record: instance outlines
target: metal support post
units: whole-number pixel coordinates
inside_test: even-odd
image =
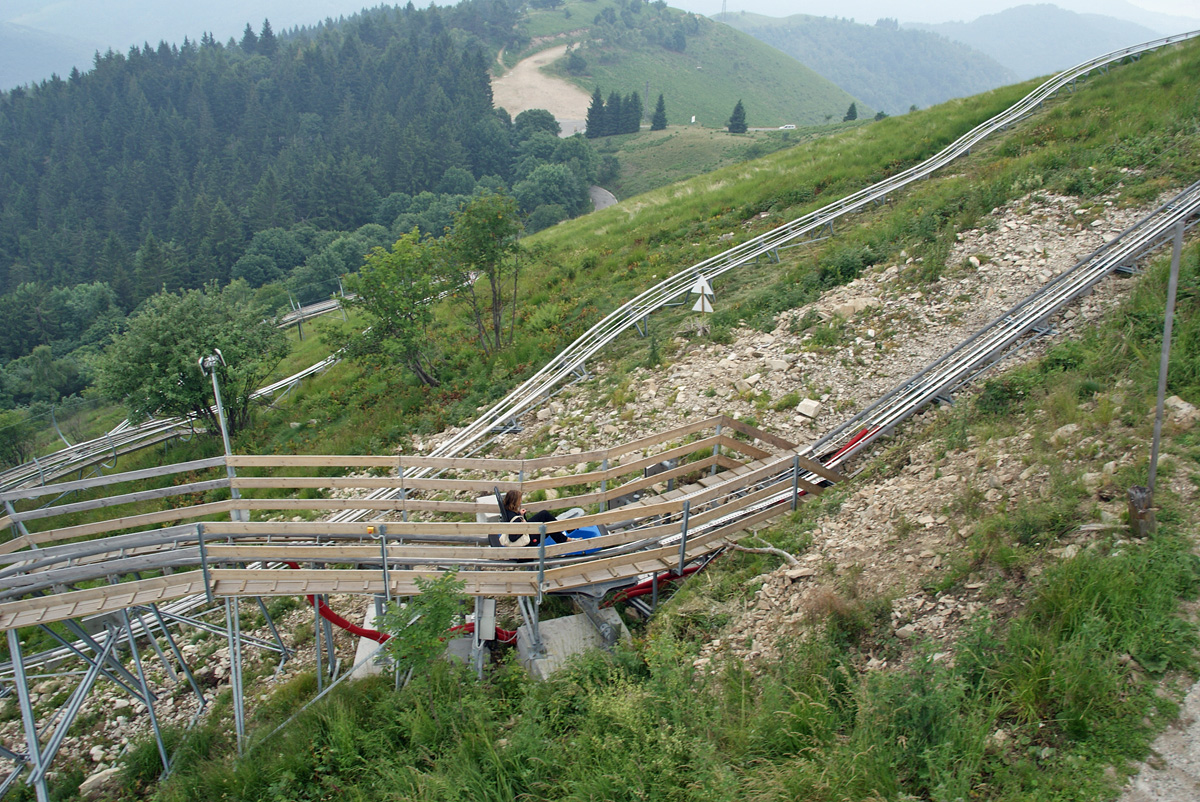
[[[332,623],[323,617],[321,620],[325,644],[329,677],[331,680],[336,679],[338,671],[338,664],[335,647]]]
[[[792,474],[792,493],[791,510],[796,511],[798,507],[799,487],[800,459],[799,455],[795,455],[793,459]]]
[[[83,703],[100,673],[103,659],[91,663],[82,680],[73,693],[65,709],[62,718],[46,746],[42,751],[38,765],[34,766],[27,782],[33,784],[42,779],[47,771],[68,731],[78,714]],[[110,638],[106,644],[105,653],[102,657],[106,659],[116,643],[116,638]]]
[[[601,512],[607,511],[608,507],[607,503],[607,499],[602,499],[600,502],[599,508]],[[607,472],[609,465],[608,459],[606,458],[602,460],[602,466],[601,464],[602,471]],[[602,494],[606,492],[607,486],[607,478],[601,479],[601,490]]]
[[[280,667],[291,657],[291,652],[284,643],[276,627],[265,603],[261,596],[256,596],[255,598],[264,617],[266,624],[274,639],[278,647],[281,654]]]
[[[719,442],[713,448],[713,457],[715,458],[719,457],[721,452]],[[719,466],[715,463],[711,466],[710,475],[716,475]],[[721,435],[722,427],[720,423],[718,423],[715,429],[715,433],[718,438]]]
[[[685,500],[683,503],[681,533],[681,539],[679,551],[679,566],[678,571],[679,577],[683,575],[686,558],[686,552],[690,511],[690,500]]]
[[[170,764],[159,726],[153,703],[155,698],[150,692],[127,611],[123,609],[121,615],[129,642],[130,651],[133,657],[139,684],[142,690],[144,702],[154,735],[159,754],[165,771],[169,770]],[[109,638],[116,638],[116,633],[110,629]]]
[[[217,376],[217,366],[226,364],[219,350],[214,349],[214,354],[202,357],[199,361],[202,371],[208,373],[211,379],[214,392],[214,396],[223,443],[227,477],[231,483],[231,498],[238,501],[241,497],[239,490],[233,486],[233,482],[236,478],[236,472],[231,463],[232,452],[227,423],[223,407],[223,403]],[[235,522],[244,522],[249,520],[249,514],[248,510],[235,509],[230,511],[231,520]]]
[[[45,625],[38,625],[44,632],[48,634],[63,646],[90,665],[98,660],[102,666],[100,670],[105,677],[121,687],[133,697],[141,701],[138,690],[129,684],[119,676],[103,667],[103,662],[111,662],[115,659],[111,655],[107,658],[103,659],[91,657],[73,644]],[[99,656],[104,650],[93,642],[93,647]]]
[[[534,600],[528,597],[520,596],[518,600],[518,604],[531,636],[530,654],[534,656],[541,656],[545,654],[545,648],[540,636],[540,632],[538,620],[538,605]]]
[[[398,479],[401,485],[400,492],[400,498],[402,502],[407,500],[407,491],[404,485],[405,473],[402,464],[398,469]],[[407,508],[403,509],[401,514],[403,522],[408,522],[409,518],[409,514]]]
[[[36,766],[41,762],[37,728],[29,692],[19,640],[15,629],[8,629],[7,634],[8,646],[13,667],[14,677],[25,734],[29,761]],[[34,786],[38,802],[48,802],[48,791],[44,777],[35,782],[29,781]]]
[[[658,601],[658,588],[659,584],[658,580],[659,576],[657,569],[653,574],[652,581],[652,588],[651,611],[656,612]]]
[[[225,609],[230,661],[230,672],[238,755],[243,754],[245,739],[245,722],[242,680],[242,651],[238,597],[225,597]]]
[[[151,603],[150,608],[172,651],[179,663],[183,672],[198,700],[201,709],[205,708],[207,703],[201,690],[183,656],[182,652],[170,632],[157,605]]]
[[[155,653],[164,667],[165,672],[172,683],[178,683],[179,679],[178,675],[162,650],[150,629],[146,624],[139,613],[133,612],[133,618],[137,623],[138,627],[145,633],[150,644]]]
[[[5,505],[9,518],[12,522],[10,526],[13,530],[14,539],[19,536],[26,536],[30,533],[23,522],[19,517],[11,502],[6,500]],[[30,543],[31,548],[38,548],[36,544]]]
[[[381,565],[382,575],[385,591],[385,597],[388,604],[392,603],[392,596],[390,584],[389,562],[388,558],[387,545],[386,526],[380,525],[378,528],[381,551]]]
[[[96,654],[100,654],[102,650],[101,646],[75,621],[68,619],[62,622],[65,627],[81,640],[85,642]],[[108,661],[118,675],[124,679],[127,688],[136,696],[137,691],[132,691],[130,685],[138,685],[138,680],[132,673],[128,671],[115,655],[110,655]],[[153,701],[156,697],[152,694],[142,701]],[[110,633],[109,637],[114,637]]]
[[[544,586],[545,562],[546,525],[542,524],[539,528],[538,561],[537,596],[537,604],[541,605]]]
[[[1152,508],[1155,489],[1164,410],[1164,401],[1168,375],[1174,315],[1175,310],[1184,228],[1184,222],[1176,225],[1164,320],[1163,342],[1161,351],[1157,393],[1157,401],[1147,488],[1148,492],[1148,508]],[[1149,528],[1153,529],[1152,522]]]
[[[210,604],[215,601],[212,589],[212,585],[210,577],[204,535],[204,529],[203,524],[197,524],[196,527],[202,574],[204,582],[206,599]]]
[[[318,595],[314,594],[311,596],[314,615],[314,642],[316,651],[315,656],[316,661],[315,665],[319,694],[323,689],[324,678],[322,667],[322,647],[321,618],[319,610],[319,606],[320,600]]]

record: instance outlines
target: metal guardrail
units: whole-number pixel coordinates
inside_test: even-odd
[[[1087,256],[990,322],[954,349],[890,391],[862,412],[843,423],[812,445],[812,451],[819,454],[841,449],[853,437],[858,437],[852,449],[843,452],[837,462],[842,462],[894,429],[897,424],[933,400],[946,396],[1020,347],[1024,339],[1036,332],[1053,316],[1074,300],[1088,293],[1104,277],[1163,245],[1179,225],[1190,228],[1200,221],[1200,182],[1197,182],[1122,232],[1113,240]]]

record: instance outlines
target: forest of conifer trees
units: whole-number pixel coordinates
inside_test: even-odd
[[[511,0],[465,0],[448,8],[381,7],[335,22],[277,33],[267,23],[247,27],[240,41],[211,38],[97,54],[93,68],[0,95],[0,279],[0,384],[0,408],[68,395],[86,384],[86,354],[99,348],[139,303],[156,292],[245,280],[272,309],[330,296],[340,275],[356,269],[370,248],[387,245],[416,226],[426,235],[441,235],[464,200],[477,191],[505,190],[517,198],[532,230],[585,210],[598,159],[583,138],[559,139],[557,122],[547,112],[525,111],[514,120],[493,105],[487,66],[500,46],[513,45],[519,4]],[[53,380],[49,386],[31,380],[38,369]]]

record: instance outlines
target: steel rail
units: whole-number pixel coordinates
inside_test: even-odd
[[[1001,113],[980,124],[925,161],[692,266],[650,288],[612,312],[548,362],[545,366],[451,439],[431,452],[431,456],[457,456],[477,445],[489,432],[521,415],[578,372],[587,361],[620,334],[686,292],[701,278],[709,281],[825,228],[841,217],[879,201],[910,184],[927,177],[967,153],[977,144],[1032,114],[1048,98],[1093,71],[1122,60],[1200,36],[1197,30],[1115,50],[1059,73]],[[371,511],[360,510],[334,516],[334,521],[345,522],[367,517]],[[368,498],[385,498],[390,493],[378,492]]]
[[[1074,300],[1090,291],[1104,277],[1165,243],[1173,229],[1182,221],[1186,227],[1194,226],[1200,213],[1200,182],[1197,182],[1121,233],[1118,237],[1083,259],[994,319],[954,349],[891,390],[866,409],[840,425],[812,445],[814,453],[829,452],[863,429],[872,430],[843,458],[848,458],[891,430],[912,411],[956,388],[965,380],[999,360],[1022,338]]]

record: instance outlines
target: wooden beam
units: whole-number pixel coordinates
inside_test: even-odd
[[[219,467],[224,465],[224,457],[217,457],[168,465],[57,484],[11,490],[0,493],[0,502],[29,499],[127,482]]]

